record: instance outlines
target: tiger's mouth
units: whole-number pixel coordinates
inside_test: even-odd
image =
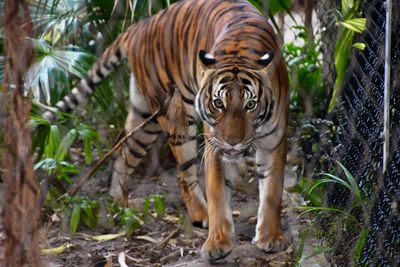
[[[222,149],[221,152],[224,157],[231,158],[235,158],[243,156],[246,150],[239,150],[235,149],[231,148],[233,149]]]
[[[247,153],[251,146],[251,140],[247,142],[243,143],[243,142],[233,145],[226,142],[218,139],[214,137],[214,138],[211,139],[211,143],[216,149],[222,157],[225,160],[230,161],[234,161],[244,157],[246,153]]]

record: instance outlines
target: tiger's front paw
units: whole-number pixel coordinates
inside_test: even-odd
[[[266,252],[277,252],[285,250],[288,246],[288,242],[287,238],[283,235],[284,234],[280,232],[274,235],[271,235],[261,238],[257,240],[255,236],[252,242],[254,244],[260,249]]]
[[[233,247],[232,242],[229,238],[224,239],[217,239],[211,238],[209,237],[203,245],[201,253],[202,258],[212,263],[228,256],[231,252]]]

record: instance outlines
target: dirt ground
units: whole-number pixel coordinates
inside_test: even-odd
[[[74,237],[70,236],[65,220],[49,219],[49,222],[44,222],[41,233],[42,239],[40,248],[50,248],[64,245],[68,247],[63,253],[43,256],[44,266],[54,267],[59,266],[173,266],[191,267],[211,266],[200,259],[200,254],[201,247],[207,236],[207,230],[195,227],[189,223],[182,199],[180,195],[175,167],[167,166],[168,170],[161,170],[160,174],[144,179],[140,176],[134,177],[130,180],[130,203],[134,206],[141,207],[146,197],[151,194],[159,194],[165,197],[167,206],[166,215],[162,218],[149,218],[142,228],[138,230],[129,238],[122,236],[112,240],[102,242],[91,239],[92,236],[119,233],[121,229],[109,226],[100,219],[101,225],[94,230],[80,229]],[[213,266],[294,266],[299,244],[299,233],[311,225],[308,219],[303,217],[298,218],[298,212],[292,208],[304,203],[302,197],[295,193],[284,192],[282,221],[286,236],[291,240],[291,244],[287,250],[279,253],[264,253],[251,244],[251,240],[254,235],[258,202],[258,189],[257,180],[236,178],[233,183],[232,204],[235,226],[234,250],[227,258]],[[301,262],[296,265],[304,266],[328,266],[322,255],[315,257],[309,257],[313,252],[313,248],[320,243],[312,239],[307,239],[304,244]],[[95,194],[99,191],[105,190],[108,176],[111,168],[106,169],[91,179],[83,188],[81,194]],[[289,161],[286,168],[285,187],[293,186],[296,182],[295,166]],[[3,256],[4,236],[0,231],[0,260]],[[150,169],[155,167],[147,165]]]

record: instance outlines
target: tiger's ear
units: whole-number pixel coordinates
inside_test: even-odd
[[[207,51],[201,50],[199,52],[199,58],[205,68],[214,68],[217,61],[211,54],[206,52]]]
[[[256,62],[263,68],[267,67],[272,60],[273,60],[274,56],[274,52],[273,51],[269,51],[267,52]]]

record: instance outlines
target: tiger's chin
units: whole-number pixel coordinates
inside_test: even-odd
[[[246,151],[244,150],[239,151],[237,150],[229,149],[231,150],[221,150],[221,156],[223,161],[228,162],[234,162],[232,163],[240,162],[242,161]]]

